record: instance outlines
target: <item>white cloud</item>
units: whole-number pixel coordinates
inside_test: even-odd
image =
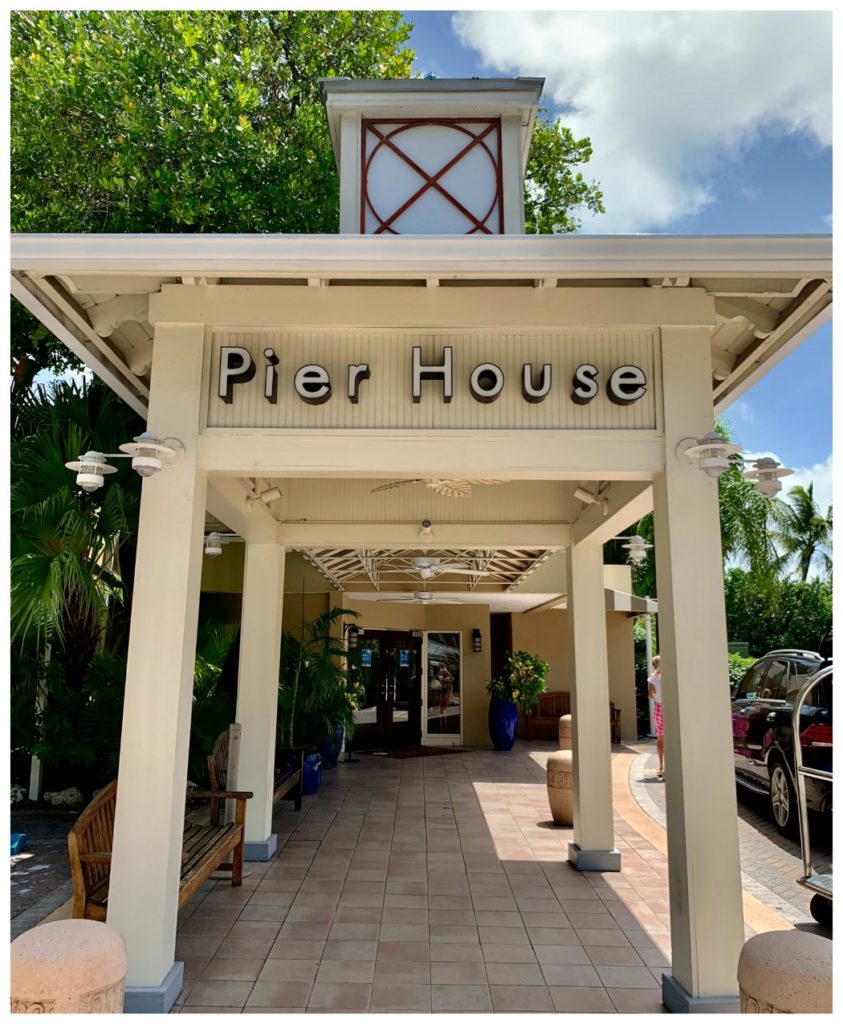
[[[488,64],[519,75],[547,77],[546,92],[565,112],[564,121],[577,136],[591,136],[595,154],[585,176],[599,179],[606,199],[607,214],[584,222],[584,230],[606,232],[664,230],[678,218],[696,213],[715,199],[711,178],[722,160],[735,156],[766,127],[804,133],[823,146],[831,144],[831,14],[827,12],[497,12],[462,11],[454,14],[454,26],[464,44],[477,50]]]
[[[748,401],[741,399],[734,405],[730,411],[734,413],[741,422],[749,425],[753,425],[757,423],[757,418],[753,410]]]

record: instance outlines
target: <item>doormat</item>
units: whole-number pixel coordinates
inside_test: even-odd
[[[397,759],[404,759],[436,755],[450,754],[467,752],[466,748],[458,747],[419,746],[396,750],[381,750],[357,751],[357,753],[366,754]]]

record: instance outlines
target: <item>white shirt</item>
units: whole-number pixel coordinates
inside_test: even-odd
[[[656,703],[662,703],[661,686],[661,674],[655,671],[648,679],[648,684],[652,686],[654,690],[654,694],[653,698]]]

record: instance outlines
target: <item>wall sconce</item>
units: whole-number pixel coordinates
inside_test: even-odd
[[[132,458],[132,468],[143,478],[151,476],[166,466],[175,463],[183,456],[184,446],[178,439],[172,438],[159,439],[153,432],[145,432],[133,439],[133,441],[119,446],[120,451],[116,453],[102,453],[95,451],[90,451],[80,456],[78,460],[66,463],[67,468],[77,473],[76,484],[87,492],[93,492],[103,485],[105,475],[116,472],[116,468],[109,465],[106,460],[114,458]]]
[[[755,491],[762,496],[771,498],[781,491],[782,486],[779,479],[792,474],[793,470],[782,466],[777,460],[766,456],[751,461],[755,468],[743,472],[743,478],[749,481],[755,481]]]
[[[356,623],[352,622],[344,626],[344,631],[346,635],[346,644],[348,650],[356,650],[358,647],[358,641],[360,630]]]
[[[222,552],[223,545],[234,542],[242,542],[242,538],[238,534],[232,533],[224,533],[216,531],[211,531],[205,538],[205,545],[204,554],[209,557],[218,557]]]
[[[713,478],[717,478],[725,472],[730,466],[729,457],[741,451],[741,446],[728,442],[719,434],[713,431],[698,440],[693,438],[685,438],[677,445],[676,452],[677,457],[681,464],[688,466],[695,466]]]
[[[472,628],[472,653],[482,653],[482,636],[479,628]]]
[[[633,535],[626,537],[618,537],[617,540],[625,540],[629,542],[621,546],[628,552],[628,561],[634,565],[638,565],[644,562],[647,556],[647,551],[654,546],[639,535]]]

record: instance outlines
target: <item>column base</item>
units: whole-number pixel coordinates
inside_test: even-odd
[[[244,845],[244,857],[245,861],[264,862],[271,860],[277,849],[278,842],[276,834],[272,833],[264,841],[246,841]]]
[[[568,860],[574,868],[580,871],[589,871],[612,872],[621,871],[621,853],[617,850],[582,850],[576,843],[568,843]]]
[[[168,1013],[176,1001],[183,988],[184,976],[184,966],[182,962],[175,962],[159,986],[127,986],[125,992],[123,1013]]]
[[[662,974],[662,999],[664,1004],[671,1013],[740,1013],[740,1000],[738,995],[703,997],[692,997],[672,975]]]

